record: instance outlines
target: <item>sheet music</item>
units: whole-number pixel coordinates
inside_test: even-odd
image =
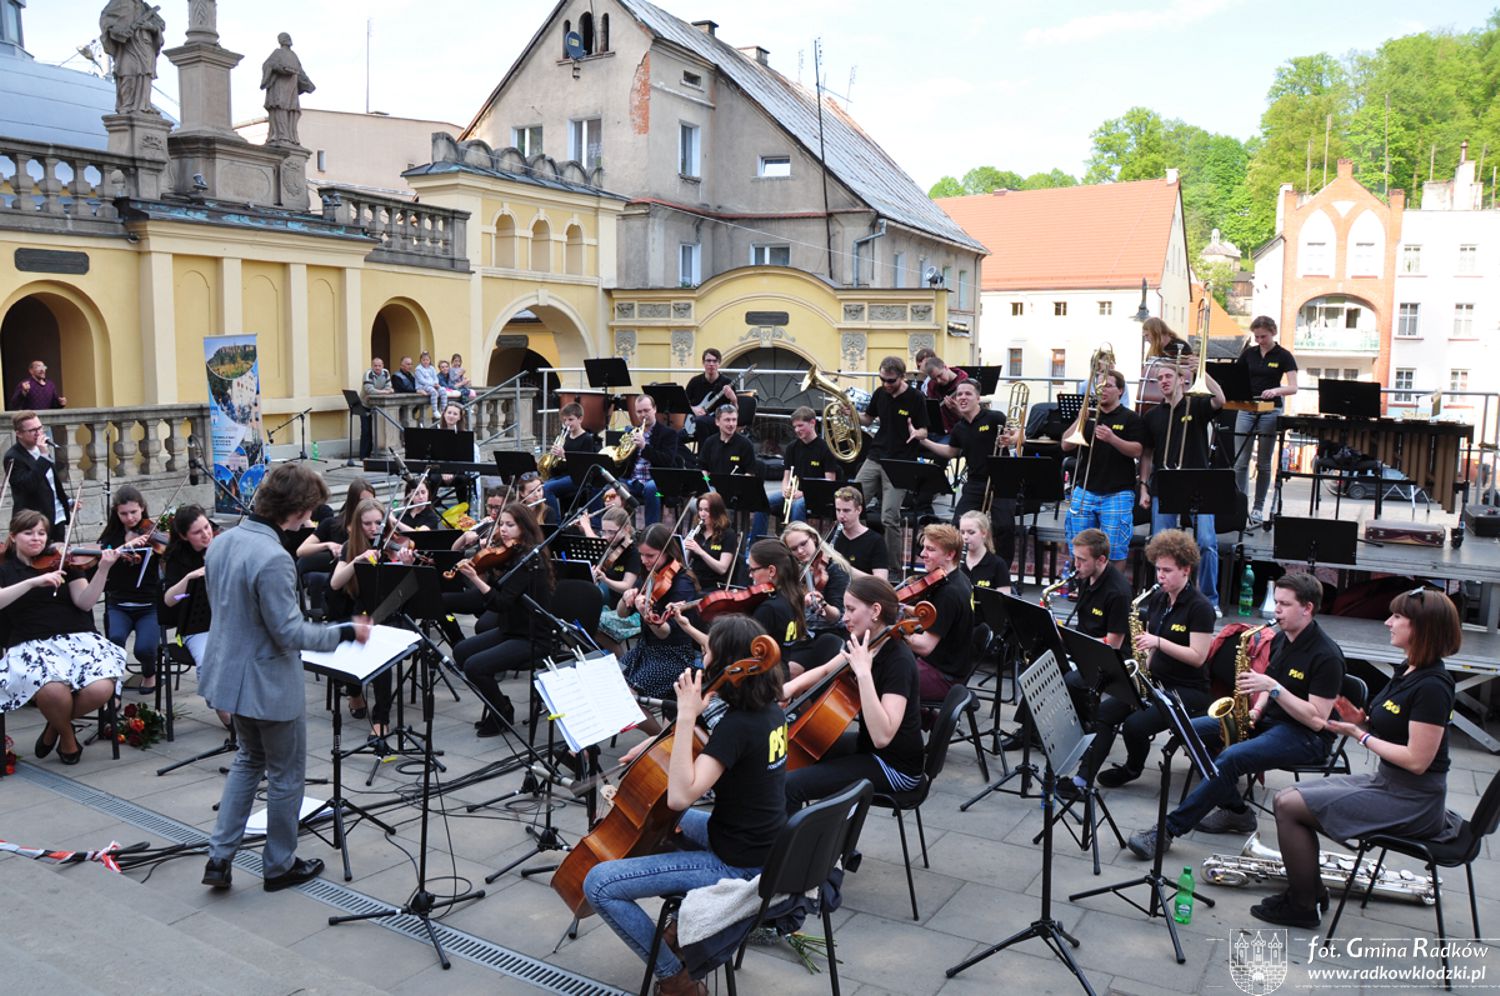
[[[625,680],[615,655],[607,654],[588,658],[575,665],[537,672],[535,683],[552,716],[556,718],[570,749],[576,751],[601,742],[645,720],[645,716]]]
[[[409,630],[377,624],[372,629],[367,643],[343,642],[333,651],[303,651],[301,657],[304,665],[313,665],[338,672],[349,681],[362,683],[411,651],[418,644],[418,636]]]

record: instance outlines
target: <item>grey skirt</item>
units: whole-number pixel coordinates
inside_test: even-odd
[[[1446,773],[1415,774],[1383,761],[1374,772],[1325,778],[1319,781],[1300,783],[1297,788],[1324,834],[1342,843],[1378,832],[1420,838],[1437,842],[1454,839],[1461,819],[1446,810]]]

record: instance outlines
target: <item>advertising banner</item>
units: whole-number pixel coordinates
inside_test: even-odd
[[[211,451],[209,455],[215,484],[215,512],[241,514],[250,511],[254,492],[265,472],[256,335],[206,336],[203,341],[206,373],[208,384]]]

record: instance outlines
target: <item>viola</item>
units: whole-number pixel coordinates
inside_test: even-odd
[[[682,815],[667,805],[668,770],[676,733],[675,724],[662,733],[626,769],[617,789],[613,807],[567,854],[553,875],[551,884],[576,918],[583,918],[594,912],[584,896],[583,882],[591,868],[606,861],[659,852],[665,848]],[[704,691],[705,696],[723,686],[777,667],[780,661],[780,648],[770,636],[760,635],[752,640],[749,657],[724,668]],[[689,731],[695,758],[702,748]]]
[[[822,684],[801,695],[788,707],[788,771],[814,765],[839,739],[861,709],[861,700],[857,681],[846,659]],[[902,639],[931,627],[936,621],[937,613],[932,603],[923,601],[912,608],[911,613],[876,634],[870,641],[870,649],[874,651],[890,638]]]
[[[949,572],[949,568],[941,568],[936,571],[932,571],[904,583],[896,589],[898,600],[903,604],[912,604],[918,602],[924,594],[929,591],[946,578]]]
[[[103,553],[106,548],[94,546],[74,546],[68,548],[65,562],[62,552],[54,547],[45,550],[31,561],[31,568],[48,573],[65,568],[71,570],[88,570],[97,566]]]
[[[476,571],[482,573],[506,568],[522,550],[519,542],[502,545],[485,546],[472,556],[459,562],[451,569],[444,572],[444,578],[453,579],[458,575],[465,564],[472,565]]]
[[[744,589],[713,591],[691,602],[683,603],[682,611],[696,608],[702,622],[709,623],[723,615],[748,613],[776,594],[775,586],[767,581]]]

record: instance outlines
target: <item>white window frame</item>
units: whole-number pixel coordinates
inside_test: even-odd
[[[1456,339],[1470,339],[1475,338],[1474,323],[1475,305],[1471,303],[1455,303],[1454,308],[1453,327],[1449,338]]]
[[[1420,338],[1420,302],[1403,302],[1398,305],[1398,321],[1396,334],[1398,338]]]
[[[1353,243],[1350,274],[1354,276],[1371,276],[1378,275],[1379,269],[1376,259],[1376,244],[1372,241],[1361,241]]]
[[[679,248],[679,285],[689,287],[696,287],[701,281],[701,243],[680,243]]]
[[[589,118],[569,119],[569,159],[580,163],[587,169],[591,170],[602,162],[602,118],[593,117]],[[598,152],[593,162],[587,161],[588,151],[591,144]]]
[[[1007,361],[1007,377],[1016,378],[1023,376],[1024,362],[1024,349],[1020,347],[1009,347]]]
[[[761,178],[780,179],[790,178],[792,174],[790,155],[761,155],[758,160],[757,176]]]
[[[1469,378],[1470,370],[1465,368],[1450,368],[1449,390],[1457,392],[1469,390]]]
[[[1327,241],[1308,241],[1303,244],[1301,260],[1301,271],[1304,275],[1317,276],[1333,276],[1333,255],[1332,248]]]
[[[893,253],[892,268],[892,277],[891,286],[897,288],[906,287],[906,254],[903,250]]]
[[[957,308],[960,310],[968,310],[970,306],[969,297],[970,297],[969,276],[968,271],[964,270],[960,270],[958,275],[957,294]]]
[[[1463,244],[1458,247],[1457,268],[1455,272],[1459,275],[1473,275],[1478,273],[1478,246],[1474,244]]]
[[[1413,403],[1415,399],[1414,394],[1415,368],[1396,368],[1392,376],[1392,389],[1397,392],[1394,399],[1396,403],[1408,404]]]
[[[1066,348],[1054,348],[1051,350],[1050,369],[1050,378],[1057,379],[1066,377]]]
[[[1112,309],[1113,302],[1108,300],[1102,300],[1097,302],[1098,306],[1098,315],[1101,317],[1112,317],[1113,312]]]
[[[511,145],[522,153],[523,157],[529,160],[543,151],[544,134],[543,125],[539,124],[534,124],[523,126],[513,126],[511,130]],[[535,133],[536,141],[532,142],[532,133]]]
[[[1401,258],[1401,273],[1411,275],[1419,275],[1423,273],[1422,266],[1422,244],[1403,244]]]
[[[750,248],[750,265],[777,265],[790,266],[790,245],[782,243],[762,244],[753,244]],[[779,263],[770,262],[771,256],[778,250],[785,252],[787,257],[786,261]]]
[[[702,130],[700,126],[691,122],[679,122],[679,153],[678,157],[679,175],[692,179],[701,179],[701,158]]]

